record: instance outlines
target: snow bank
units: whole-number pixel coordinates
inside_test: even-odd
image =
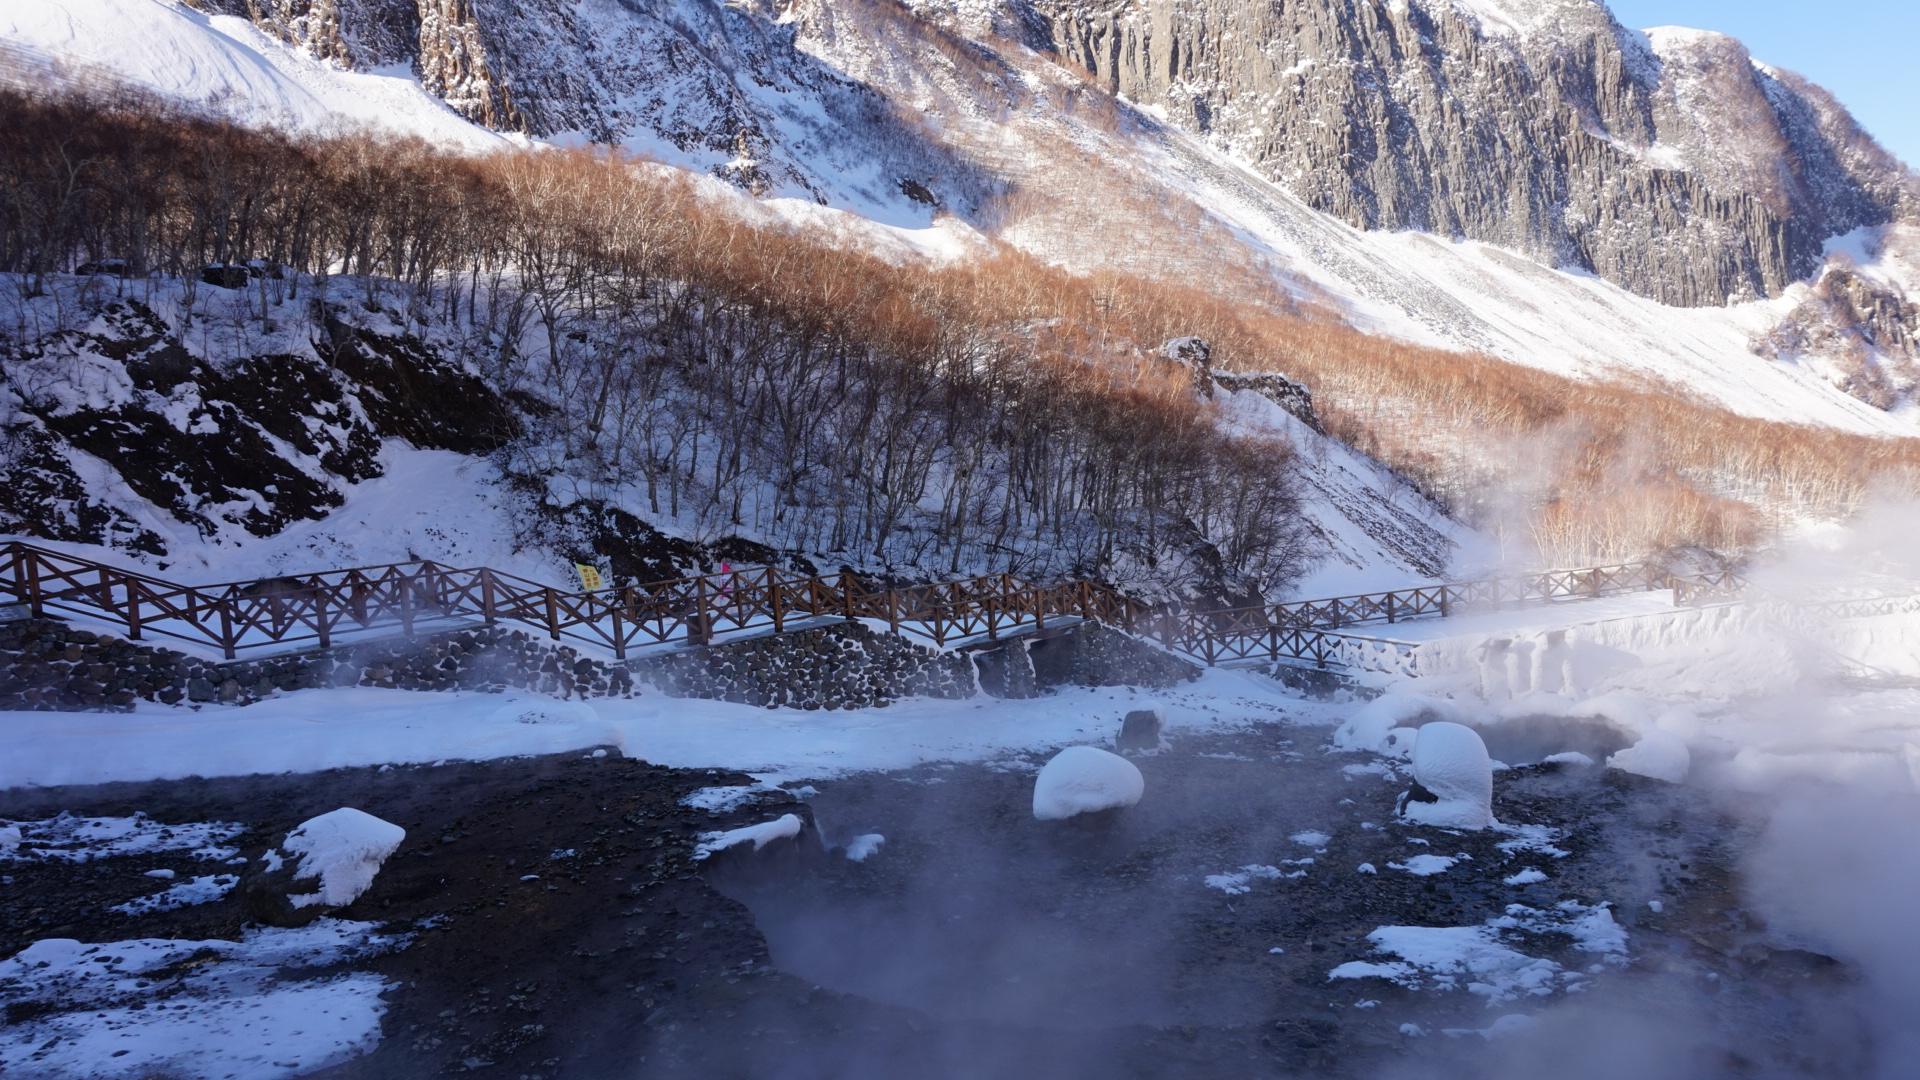
[[[1608,908],[1567,901],[1545,910],[1517,904],[1507,906],[1506,913],[1481,925],[1457,927],[1383,926],[1371,932],[1367,939],[1377,951],[1393,959],[1349,961],[1329,971],[1329,979],[1381,978],[1411,990],[1467,990],[1492,1006],[1523,997],[1545,997],[1559,990],[1580,990],[1590,971],[1570,970],[1552,959],[1532,956],[1519,950],[1507,939],[1515,937],[1534,939],[1546,944],[1571,938],[1574,951],[1595,955],[1601,964],[1618,965],[1626,962],[1627,934],[1614,920]]]
[[[1248,864],[1234,871],[1207,875],[1203,879],[1206,886],[1232,896],[1242,895],[1252,891],[1252,884],[1257,881],[1276,881],[1306,877],[1306,870],[1287,871],[1275,866],[1264,864]]]
[[[761,783],[750,785],[729,785],[705,787],[692,792],[681,800],[681,805],[715,814],[730,813],[781,790],[777,785]]]
[[[786,814],[774,820],[731,830],[704,834],[695,849],[694,859],[701,862],[716,853],[750,841],[755,851],[776,840],[795,838],[800,835],[804,826],[802,820],[794,814]]]
[[[885,841],[884,835],[875,833],[857,836],[847,844],[844,850],[845,857],[850,861],[862,862],[882,848]]]
[[[1410,857],[1403,862],[1390,862],[1386,865],[1391,869],[1402,871],[1412,875],[1421,877],[1437,875],[1445,872],[1466,856],[1446,856],[1431,854],[1421,854]]]
[[[1421,727],[1411,755],[1415,780],[1438,800],[1430,803],[1404,797],[1400,813],[1408,820],[1424,824],[1457,829],[1481,829],[1495,824],[1491,809],[1492,767],[1484,742],[1473,729],[1451,722],[1434,722]]]
[[[294,692],[240,709],[198,713],[162,706],[137,705],[131,715],[0,711],[0,788],[311,771],[389,763],[428,763],[548,754],[605,746],[665,767],[738,769],[773,783],[910,767],[928,761],[991,762],[1021,752],[1108,740],[1113,714],[1148,707],[1162,714],[1169,732],[1237,729],[1253,718],[1306,717],[1331,724],[1334,707],[1301,701],[1272,679],[1246,671],[1210,669],[1192,683],[1153,692],[1124,687],[1072,688],[1038,699],[910,699],[886,707],[815,713],[769,710],[739,703],[669,698],[598,699],[576,715],[543,712],[552,722],[522,723],[512,703],[550,704],[532,693],[419,692],[357,687]]]
[[[40,860],[70,862],[168,852],[185,852],[198,859],[226,862],[238,859],[239,850],[224,843],[245,831],[244,824],[229,822],[162,823],[138,812],[125,817],[83,817],[64,812],[52,818],[30,821],[13,821],[0,828],[0,860]]]
[[[157,893],[141,897],[113,906],[111,910],[123,914],[133,915],[174,910],[179,908],[213,902],[226,896],[240,881],[237,874],[199,875]],[[173,871],[166,871],[166,879],[171,879]],[[149,871],[147,876],[157,876],[155,871]]]
[[[1528,956],[1502,943],[1493,928],[1483,926],[1451,927],[1385,926],[1368,933],[1368,940],[1379,951],[1398,959],[1382,961],[1350,961],[1331,969],[1328,979],[1380,978],[1410,989],[1466,989],[1495,1005],[1523,996],[1545,996],[1552,993],[1562,967],[1553,960]]]
[[[1125,758],[1095,747],[1073,746],[1061,750],[1041,770],[1035,782],[1032,807],[1034,817],[1040,820],[1063,820],[1079,814],[1134,806],[1144,795],[1144,779],[1138,768]]]
[[[1691,756],[1686,742],[1677,735],[1663,730],[1648,731],[1637,743],[1611,755],[1607,760],[1608,767],[1673,783],[1684,782],[1690,768]]]
[[[43,939],[0,963],[0,1011],[19,1010],[20,1021],[0,1027],[0,1074],[68,1077],[227,1076],[258,1078],[302,1075],[326,1068],[372,1048],[379,1041],[387,980],[374,974],[314,975],[336,964],[400,947],[404,938],[377,934],[374,924],[322,919],[303,929],[252,929],[240,941],[144,939],[88,944],[68,939]]]
[[[1457,705],[1445,699],[1410,693],[1388,693],[1376,698],[1359,709],[1335,730],[1331,745],[1340,750],[1386,753],[1405,756],[1407,741],[1405,733],[1418,726],[1416,722],[1425,719],[1458,721],[1462,714]]]
[[[298,858],[295,880],[319,879],[318,892],[288,896],[295,909],[318,904],[334,908],[351,903],[370,887],[380,867],[405,838],[405,829],[356,809],[341,808],[304,822],[286,836],[283,847]]]

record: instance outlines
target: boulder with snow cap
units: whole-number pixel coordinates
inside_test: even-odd
[[[1124,808],[1136,805],[1144,794],[1144,778],[1135,764],[1118,755],[1092,746],[1075,746],[1063,749],[1044,765],[1035,781],[1032,806],[1034,817],[1043,821],[1068,819],[1077,815]]]
[[[241,889],[250,916],[267,925],[290,927],[303,925],[329,910],[351,904],[370,888],[382,864],[405,839],[405,829],[354,808],[341,808],[308,820],[289,832],[279,847],[268,849],[253,859]]]
[[[1484,742],[1478,733],[1464,725],[1448,722],[1433,722],[1420,727],[1411,756],[1416,785],[1400,799],[1399,813],[1406,821],[1457,829],[1483,829],[1494,823],[1491,807],[1492,785],[1492,764]]]

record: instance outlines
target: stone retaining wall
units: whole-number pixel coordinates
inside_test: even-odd
[[[885,706],[902,697],[966,698],[983,689],[1000,697],[1028,697],[1045,688],[1070,684],[1168,686],[1193,676],[1199,669],[1121,632],[1091,622],[1032,644],[1021,640],[978,654],[943,653],[858,623],[843,623],[614,663],[600,661],[517,630],[488,626],[449,631],[413,642],[393,640],[231,662],[215,662],[141,642],[131,642],[43,619],[0,622],[0,710],[127,710],[138,700],[180,705],[249,704],[283,691],[332,686],[366,686],[425,691],[522,689],[563,698],[633,696],[643,684],[672,696],[725,700],[766,707],[833,709]]]
[[[672,653],[630,662],[635,676],[674,696],[708,698],[771,707],[830,709],[884,706],[901,697],[918,696],[958,699],[972,696],[978,687],[971,661],[964,655],[941,653],[892,634],[875,631],[860,623],[837,623],[825,627]]]
[[[160,647],[81,630],[51,619],[0,623],[0,710],[129,709],[137,699],[170,704],[248,704],[282,691],[331,686],[362,686],[420,690],[523,688],[562,697],[621,696],[632,694],[635,680],[627,669],[579,656],[573,649],[546,645],[521,632],[494,627],[450,631],[414,642],[387,641],[231,662],[214,662]]]

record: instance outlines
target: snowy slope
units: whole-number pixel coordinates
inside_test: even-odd
[[[1363,329],[1442,347],[1479,351],[1576,377],[1620,379],[1676,388],[1746,414],[1870,432],[1913,433],[1905,382],[1878,396],[1883,411],[1844,390],[1850,372],[1819,350],[1756,352],[1755,346],[1808,299],[1805,283],[1773,299],[1715,308],[1668,307],[1583,273],[1558,271],[1503,248],[1412,233],[1363,232],[1320,213],[1216,148],[1174,127],[1157,125],[1140,135],[1090,133],[1100,118],[1061,97],[1069,77],[1001,37],[987,39],[975,71],[930,52],[920,27],[829,3],[793,7],[772,30],[796,30],[798,55],[831,75],[818,87],[791,79],[764,86],[737,70],[723,73],[767,123],[753,129],[764,150],[786,153],[800,187],[773,178],[767,210],[810,227],[827,226],[859,244],[949,258],[988,247],[983,229],[1002,228],[974,215],[937,217],[879,194],[888,181],[834,147],[831,80],[849,78],[938,123],[937,134],[963,156],[1041,198],[1060,201],[1064,184],[1091,182],[1059,169],[1061,145],[1104,153],[1151,199],[1202,206],[1250,250]],[[503,143],[431,96],[407,70],[347,71],[260,31],[243,18],[203,15],[172,0],[66,0],[59,4],[13,5],[0,18],[0,69],[53,61],[115,75],[172,97],[214,104],[250,121],[316,127],[372,123],[474,148]],[[692,84],[647,82],[629,60],[618,71],[583,68],[575,74],[594,87],[592,105],[625,124],[620,141],[682,167],[732,177],[755,166],[744,147],[732,159],[666,136],[694,119],[657,105],[693,93]],[[621,56],[645,55],[637,35],[654,34],[611,5],[592,2],[573,12],[591,64],[614,63],[608,42],[627,42]],[[1493,36],[1540,31],[1562,5],[1558,0],[1451,0]],[[1649,36],[1654,50],[1675,65],[1706,41],[1716,48],[1738,48],[1720,37],[1660,27]],[[732,25],[694,7],[660,16],[662,33],[724,35]],[[1057,250],[1059,237],[1023,233],[1016,226],[1004,238],[1069,263],[1087,259]],[[1920,295],[1911,265],[1868,276],[1900,296]],[[1087,242],[1104,245],[1103,258],[1126,259],[1126,246],[1110,220],[1098,222]],[[959,25],[1006,30],[999,6],[961,7]],[[1874,266],[1878,233],[1913,229],[1894,226],[1852,234],[1851,252]],[[1690,115],[1704,112],[1677,78],[1674,107]],[[1701,160],[1712,146],[1690,145],[1661,152]],[[751,57],[770,48],[756,40],[731,45]],[[1695,133],[1710,143],[1716,134],[1703,115]],[[560,142],[589,136],[577,131],[558,134]]]
[[[341,70],[266,35],[244,18],[205,15],[168,0],[59,0],[0,5],[0,79],[11,69],[15,77],[38,83],[49,67],[82,81],[109,76],[170,98],[219,109],[247,122],[311,130],[370,126],[419,135],[432,141],[480,149],[503,145],[504,137],[472,124],[423,89],[405,68],[362,72]]]
[[[819,86],[761,86],[744,70],[716,68],[774,118],[765,134],[810,180],[749,195],[727,159],[664,142],[644,123],[648,102],[614,92],[609,109],[632,124],[621,141],[702,175],[703,190],[753,216],[781,219],[895,259],[965,259],[1005,241],[1067,265],[1153,267],[1184,246],[1196,271],[1224,253],[1204,246],[1225,235],[1239,260],[1264,265],[1305,299],[1329,304],[1358,328],[1422,343],[1481,352],[1575,377],[1624,380],[1700,397],[1741,413],[1867,432],[1913,433],[1906,385],[1877,408],[1841,387],[1848,374],[1814,345],[1757,353],[1754,346],[1807,304],[1811,286],[1797,284],[1775,299],[1715,308],[1671,308],[1584,273],[1559,271],[1498,247],[1410,232],[1364,232],[1319,212],[1201,139],[1123,108],[1120,120],[1058,66],[998,35],[965,61],[953,45],[934,51],[911,21],[877,19],[840,4],[796,5],[764,32],[792,33],[800,55],[845,84],[878,90],[960,158],[1047,209],[1054,228],[1031,227],[1016,214],[951,215],[873,195],[887,178],[849,164],[845,145],[829,153]],[[214,106],[245,120],[314,129],[372,123],[479,150],[519,140],[477,127],[424,89],[410,70],[348,70],[233,17],[204,15],[173,0],[69,0],[0,11],[0,67],[90,79],[108,73],[169,96]],[[483,462],[392,446],[385,477],[351,489],[345,508],[272,537],[226,536],[207,546],[131,503],[122,509],[168,539],[185,577],[231,577],[415,557],[494,565],[549,579],[566,568],[558,557],[515,554],[517,528]],[[1329,553],[1299,590],[1317,596],[1441,575],[1455,544],[1477,552],[1479,541],[1369,459],[1312,430],[1254,394],[1227,398],[1228,421],[1290,440],[1299,452],[1310,526]],[[1920,297],[1914,227],[1859,229],[1830,247],[1877,288]],[[1456,0],[1492,34],[1535,33],[1552,2]],[[1188,212],[1213,231],[1185,235],[1138,211],[1142,204]],[[581,25],[609,29],[625,17],[617,4],[580,4]],[[999,6],[985,5],[970,22],[1007,34]],[[703,8],[698,25],[720,34],[744,9],[712,22]],[[595,69],[603,91],[637,87]],[[447,512],[463,498],[487,509],[473,516]],[[423,512],[363,514],[379,503]],[[406,523],[382,531],[365,527],[374,519]],[[96,489],[115,495],[104,474]]]
[[[1146,161],[1167,183],[1210,209],[1289,274],[1336,301],[1344,315],[1359,329],[1446,348],[1480,352],[1577,378],[1611,379],[1680,389],[1749,416],[1820,424],[1862,432],[1913,434],[1917,428],[1911,411],[1884,411],[1842,391],[1815,357],[1802,362],[1767,360],[1756,354],[1753,345],[1808,296],[1808,284],[1795,285],[1779,298],[1717,308],[1681,308],[1660,304],[1588,274],[1552,269],[1490,244],[1451,241],[1418,232],[1363,232],[1310,209],[1222,154],[1177,131],[1164,130]],[[1920,296],[1920,275],[1904,251],[1920,231],[1908,225],[1858,231],[1835,249],[1848,251],[1872,274],[1910,296]]]

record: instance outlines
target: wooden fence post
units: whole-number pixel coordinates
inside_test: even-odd
[[[696,604],[693,618],[688,627],[688,643],[703,645],[711,642],[711,627],[705,585],[705,577],[695,577]]]
[[[617,660],[624,660],[626,655],[625,635],[622,625],[622,607],[621,602],[617,599],[609,604],[613,645],[613,649]]]
[[[774,628],[776,634],[783,632],[784,625],[783,614],[782,589],[773,567],[769,566],[766,572],[767,586],[769,593],[769,602]]]
[[[140,590],[144,587],[138,578],[128,577],[126,581],[127,597],[127,621],[130,640],[140,640],[142,633],[142,621],[140,611]]]
[[[899,593],[897,589],[891,589],[887,591],[888,614],[889,627],[894,634],[898,635],[900,631],[899,604]]]
[[[24,547],[16,547],[16,555],[23,569],[18,572],[23,584],[31,615],[36,618],[44,617],[44,603],[40,575],[39,557],[37,553],[28,553]]]
[[[401,582],[400,591],[400,615],[403,634],[409,638],[413,637],[413,581],[402,573],[398,575]]]
[[[1386,614],[1388,623],[1393,624],[1397,622],[1396,611],[1396,593],[1389,591],[1386,595]]]
[[[327,605],[328,591],[323,588],[315,591],[314,602],[315,621],[319,647],[323,649],[331,647],[331,631],[327,616]]]
[[[231,660],[235,658],[237,641],[232,622],[232,600],[230,594],[217,603],[219,617],[221,644],[225,659]]]
[[[490,568],[482,567],[479,573],[481,590],[482,610],[484,622],[488,625],[494,625],[497,620],[493,573]]]

